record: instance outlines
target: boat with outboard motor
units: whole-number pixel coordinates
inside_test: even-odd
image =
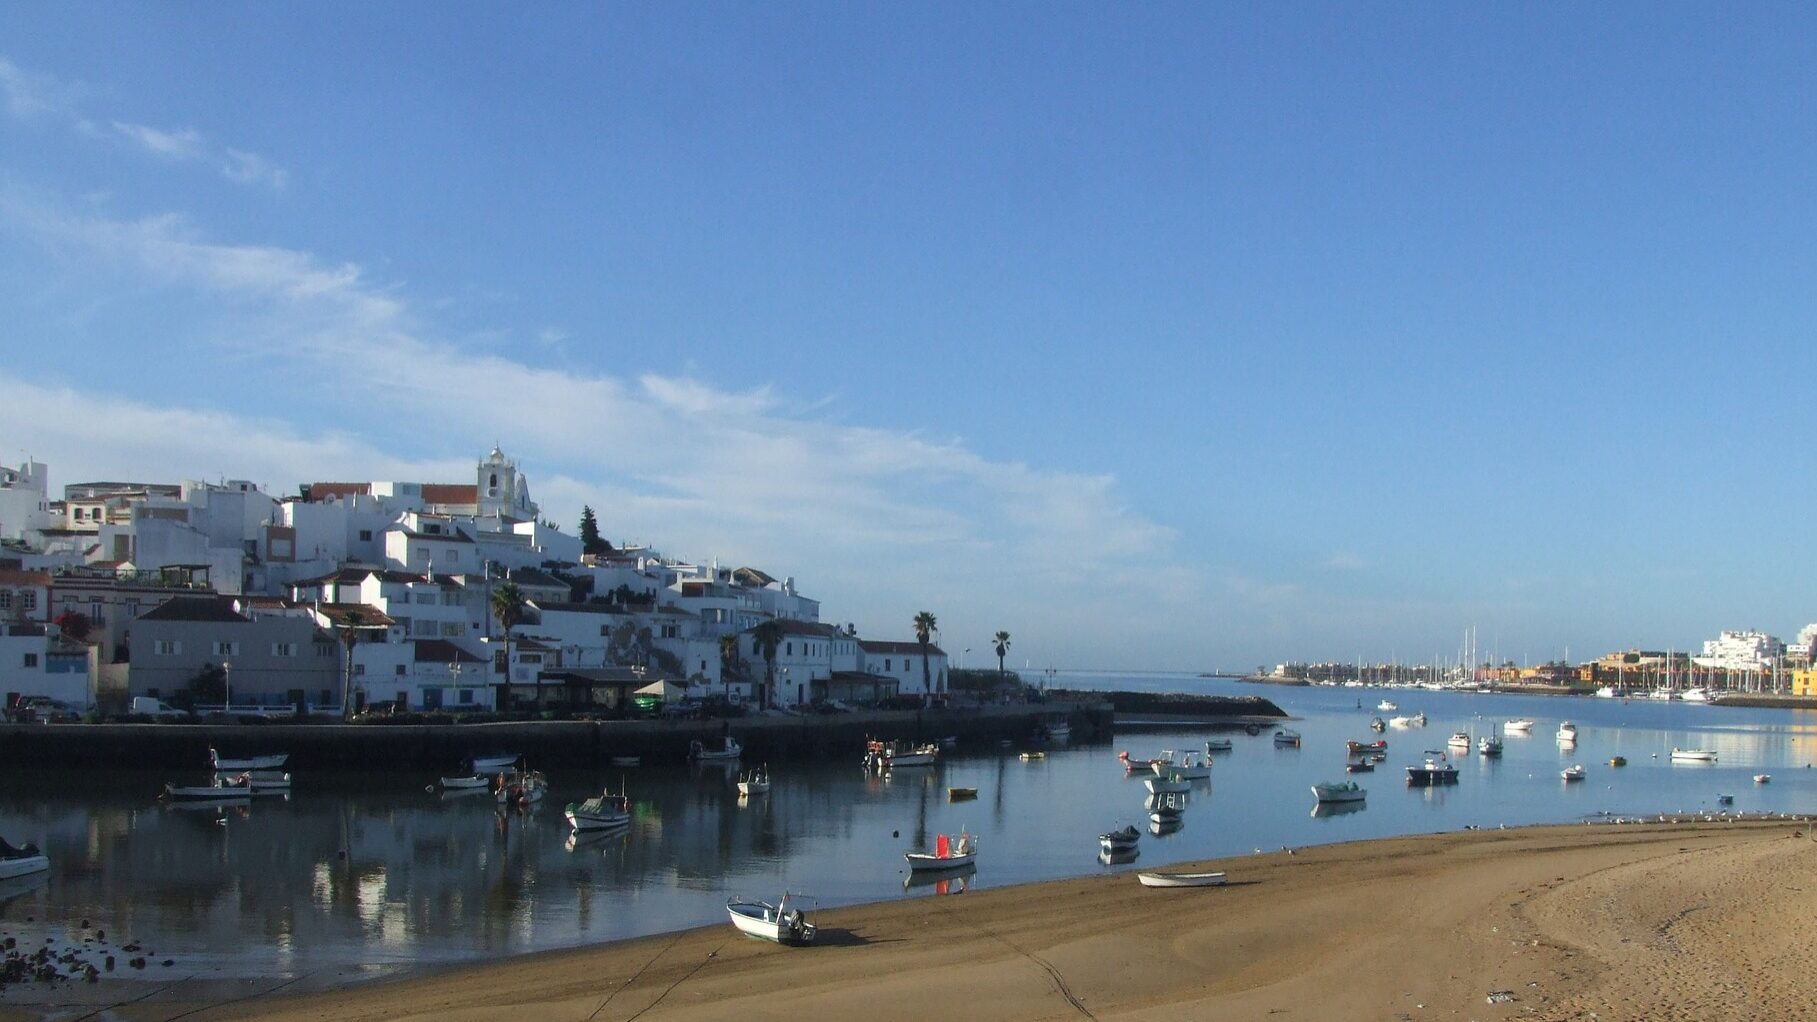
[[[791,899],[800,898],[785,892],[775,905],[760,901],[733,899],[728,900],[727,907],[730,920],[738,930],[748,936],[780,944],[800,946],[812,943],[816,935],[816,928],[799,908],[791,906]]]

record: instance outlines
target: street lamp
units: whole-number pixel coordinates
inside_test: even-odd
[[[971,652],[971,647],[967,647],[962,650],[960,660],[959,669],[964,671],[966,662],[965,658]]]
[[[227,661],[223,661],[221,666],[223,671],[224,695],[223,712],[230,712],[231,704],[231,664]]]

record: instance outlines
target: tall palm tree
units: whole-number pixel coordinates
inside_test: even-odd
[[[764,659],[766,666],[766,682],[760,702],[760,709],[767,709],[774,682],[774,663],[782,641],[783,629],[779,622],[772,620],[766,620],[752,629],[753,642],[756,650]]]
[[[490,608],[503,630],[505,683],[508,687],[511,680],[511,630],[524,619],[525,607],[525,598],[516,583],[507,580],[494,587],[490,601]],[[499,711],[509,710],[509,687],[506,691],[506,705],[497,707]]]
[[[738,637],[735,633],[720,637],[719,648],[721,664],[722,687],[728,699],[731,676],[738,659]]]
[[[937,629],[937,619],[933,613],[921,610],[914,618],[914,628],[917,640],[921,648],[923,662],[924,684],[924,691],[931,695],[933,691],[929,663],[929,648],[931,636]]]
[[[349,610],[342,615],[335,630],[345,649],[345,663],[341,696],[343,722],[351,717],[352,710],[352,686],[354,649],[359,641],[358,629],[359,623],[359,614],[355,611]]]
[[[1006,631],[998,631],[993,639],[994,649],[999,661],[999,679],[1000,683],[1005,672],[1004,662],[1010,643],[1010,634]]]

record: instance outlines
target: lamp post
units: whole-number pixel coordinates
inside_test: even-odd
[[[231,704],[231,664],[227,661],[223,661],[221,666],[223,671],[224,694],[223,713],[230,712]]]
[[[970,646],[962,649],[959,666],[959,667],[962,672],[965,668],[966,662],[966,656],[970,653],[971,649]]]

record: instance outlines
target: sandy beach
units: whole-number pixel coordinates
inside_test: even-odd
[[[1188,866],[1227,870],[1228,887],[1169,891],[1144,889],[1127,873],[822,911],[818,946],[788,949],[740,937],[727,925],[295,996],[255,991],[229,1003],[172,988],[107,1015],[119,1019],[434,1020],[779,1020],[861,1018],[873,1022],[943,1018],[1022,1020],[1273,1019],[1789,1019],[1816,1016],[1817,844],[1801,822],[1764,821],[1551,827],[1452,833],[1257,854]],[[7,1014],[41,1018],[43,1007]]]

